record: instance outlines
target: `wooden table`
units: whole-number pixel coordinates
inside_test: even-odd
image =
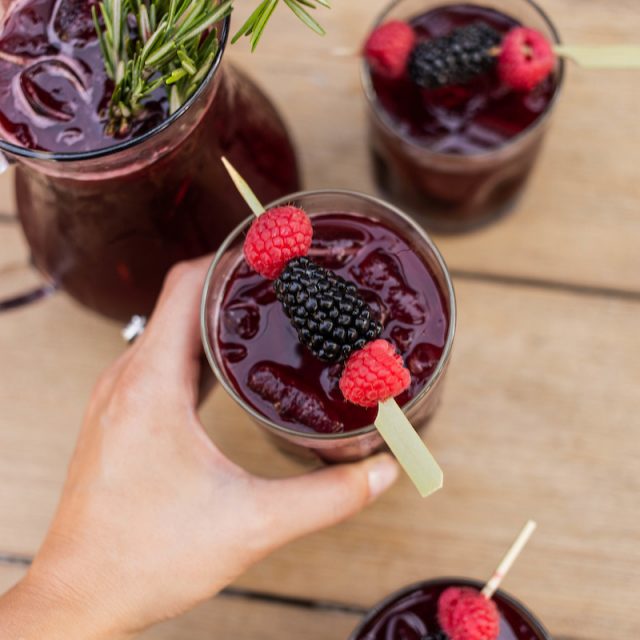
[[[518,211],[495,225],[470,235],[436,238],[454,274],[461,318],[444,403],[426,437],[446,472],[446,490],[422,502],[406,480],[354,520],[284,548],[242,577],[232,590],[181,619],[160,626],[144,635],[149,639],[201,640],[213,638],[344,639],[366,608],[393,589],[422,578],[444,575],[485,576],[525,519],[534,516],[541,527],[506,582],[506,588],[526,602],[560,639],[637,638],[640,627],[640,519],[637,512],[640,493],[640,249],[640,135],[638,131],[639,75],[628,72],[584,72],[572,67],[549,139]],[[92,382],[104,365],[123,349],[117,326],[86,311],[61,295],[0,317],[0,587],[7,587],[22,575],[40,543],[54,508]],[[275,17],[254,57],[240,44],[228,55],[266,87],[289,122],[300,149],[307,187],[349,187],[374,192],[366,152],[362,98],[355,61],[331,58],[326,51],[360,41],[384,0],[347,0],[321,15],[329,33],[325,39],[311,37],[284,9]],[[544,0],[567,42],[637,42],[640,24],[637,0]],[[279,475],[301,470],[262,440],[221,389],[216,391],[201,410],[212,437],[228,455],[257,473]],[[2,264],[27,256],[19,232],[13,224],[1,224]],[[9,182],[4,178],[1,211],[11,211]]]

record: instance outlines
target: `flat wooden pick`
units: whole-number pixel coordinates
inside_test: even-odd
[[[443,487],[443,472],[434,458],[405,415],[394,399],[390,399],[379,403],[375,425],[391,451],[412,481],[423,498]]]
[[[257,197],[244,179],[228,160],[225,156],[221,156],[221,160],[233,182],[239,192],[256,217],[265,212],[264,206],[262,205]]]
[[[640,69],[640,45],[608,45],[598,46],[576,45],[555,45],[554,50],[558,56],[570,58],[583,67],[593,69]]]

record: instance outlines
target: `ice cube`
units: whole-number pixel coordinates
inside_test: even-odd
[[[434,345],[426,343],[422,343],[416,347],[406,359],[406,365],[413,376],[423,379],[434,371],[439,362],[442,350]]]
[[[75,74],[60,61],[54,60],[45,60],[34,65],[23,71],[20,75],[20,89],[28,105],[33,111],[35,115],[60,122],[68,122],[73,119],[77,108],[77,91]]]
[[[382,250],[378,249],[368,254],[358,265],[350,269],[352,276],[360,286],[376,290],[381,290],[386,285],[398,285],[402,283],[403,279],[401,269],[395,258]]]
[[[330,238],[316,238],[309,252],[309,257],[317,262],[322,266],[329,269],[338,269],[343,267],[351,261],[358,254],[364,242],[360,239],[352,238],[342,238],[338,239]]]
[[[83,46],[97,38],[92,18],[91,8],[98,5],[98,0],[61,0],[58,5],[53,24],[56,33],[61,41],[72,43],[76,46]]]
[[[224,359],[231,363],[236,363],[241,361],[245,359],[248,354],[248,352],[245,346],[240,344],[232,343],[226,343],[221,345],[221,352]]]
[[[81,128],[75,127],[69,127],[58,133],[56,141],[68,147],[72,147],[80,143],[84,140],[84,133]]]
[[[402,354],[407,353],[414,339],[414,330],[398,325],[393,328],[390,335],[391,342],[395,345],[398,351]]]
[[[317,432],[326,433],[338,433],[344,431],[344,425],[338,418],[332,415],[319,396],[311,389],[306,387],[300,377],[283,366],[271,363],[257,363],[250,371],[247,382],[249,388],[256,393],[264,400],[272,405],[274,409],[283,420],[303,425]]]
[[[403,286],[394,286],[389,291],[388,304],[394,319],[405,324],[418,325],[425,323],[427,315],[427,309],[423,303],[419,294],[413,289]]]
[[[366,290],[361,290],[360,294],[371,309],[373,318],[379,322],[384,326],[389,318],[389,309],[379,295],[372,291]]]
[[[40,13],[45,11],[48,16],[48,8],[39,6],[47,2],[47,0],[35,1],[37,2],[27,4],[16,10],[11,10],[7,16],[2,30],[3,36],[0,42],[0,49],[18,62],[18,58],[29,58],[55,54],[56,48],[48,41],[47,28],[47,22]],[[8,3],[2,2],[4,8]],[[25,64],[24,60],[18,64]]]
[[[249,340],[256,336],[260,327],[260,312],[258,306],[251,302],[236,302],[224,308],[223,322],[227,330],[242,339]]]

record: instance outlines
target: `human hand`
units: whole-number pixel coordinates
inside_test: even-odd
[[[395,462],[385,454],[354,464],[330,467],[297,478],[269,480],[252,476],[224,457],[206,435],[196,413],[198,380],[200,370],[199,301],[209,258],[177,266],[169,276],[153,316],[143,336],[102,375],[91,397],[56,515],[26,578],[0,601],[0,637],[9,639],[98,640],[127,638],[158,621],[178,615],[219,591],[257,560],[294,538],[333,524],[360,510],[389,486],[398,474]]]

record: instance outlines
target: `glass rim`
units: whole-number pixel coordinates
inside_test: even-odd
[[[139,136],[99,149],[77,152],[54,152],[30,149],[12,143],[0,137],[0,151],[32,160],[67,162],[91,160],[100,158],[133,148],[143,143],[166,129],[183,116],[206,89],[215,75],[220,65],[229,38],[231,16],[227,15],[222,21],[219,39],[219,48],[209,71],[192,96],[174,113],[150,130]]]
[[[347,640],[358,640],[358,636],[362,631],[364,626],[369,623],[371,619],[380,613],[390,605],[405,596],[421,588],[444,586],[470,586],[481,590],[485,582],[472,578],[450,577],[433,578],[412,583],[393,592],[375,604],[365,613],[363,618],[349,636]],[[519,600],[501,589],[497,589],[496,594],[528,622],[535,632],[541,635],[544,640],[552,640],[550,633],[534,613]]]
[[[370,69],[366,59],[362,55],[360,65],[360,79],[367,103],[379,123],[393,135],[422,153],[437,158],[450,160],[487,158],[498,154],[527,136],[544,125],[550,117],[562,91],[565,75],[565,63],[563,58],[558,57],[558,77],[556,89],[544,112],[540,115],[527,127],[495,148],[466,155],[433,151],[428,146],[421,144],[400,131],[394,124],[379,101],[371,79]],[[535,0],[521,0],[539,14],[551,32],[555,44],[560,45],[562,41],[558,30],[549,16]],[[370,32],[382,24],[392,10],[407,0],[392,0],[378,16],[372,26]],[[469,4],[479,4],[470,1]]]
[[[366,435],[375,431],[375,425],[371,424],[356,430],[333,434],[303,431],[275,423],[245,401],[231,383],[223,369],[217,365],[212,345],[209,339],[209,321],[207,311],[207,303],[214,272],[221,258],[254,217],[252,214],[239,224],[227,237],[216,253],[207,272],[201,298],[200,315],[201,337],[207,359],[217,379],[232,398],[256,420],[277,433],[311,440],[331,442]],[[371,195],[347,189],[318,189],[299,191],[280,198],[266,205],[266,209],[286,204],[303,197],[324,196],[332,195],[353,197],[384,207],[410,226],[428,246],[443,274],[445,282],[445,293],[448,297],[449,307],[449,325],[443,351],[436,367],[418,394],[403,406],[403,410],[409,411],[433,387],[443,374],[449,361],[456,329],[457,311],[455,295],[451,275],[442,255],[427,232],[405,213],[390,203]]]

